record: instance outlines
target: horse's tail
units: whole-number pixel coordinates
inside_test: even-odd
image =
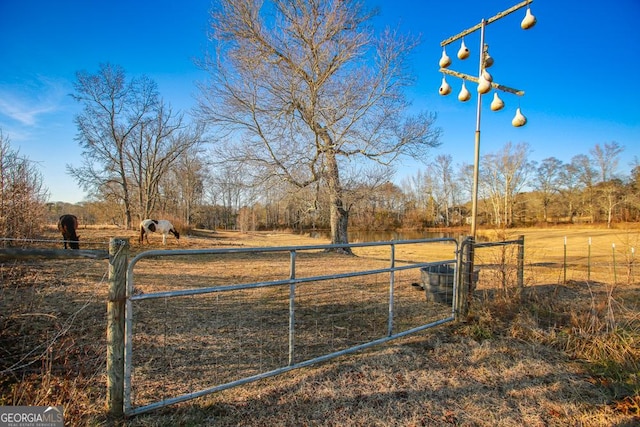
[[[143,223],[140,224],[140,228],[139,243],[142,244],[143,242],[145,232],[145,228]]]
[[[70,231],[74,240],[78,240],[79,238],[78,234],[77,236],[78,226],[78,220],[76,216],[72,216],[72,226]]]

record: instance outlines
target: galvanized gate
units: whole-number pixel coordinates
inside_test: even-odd
[[[454,320],[458,304],[458,274],[451,274],[459,269],[459,244],[454,238],[443,238],[333,245],[179,250],[153,250],[137,254],[128,265],[126,275],[126,311],[124,361],[124,415],[134,415],[252,382],[364,349]],[[336,258],[326,254],[333,250],[346,247],[374,255],[367,257],[369,269],[358,268],[364,257],[348,258],[349,268],[342,268]],[[439,301],[429,301],[428,295],[435,291],[425,278],[434,271],[438,274],[442,265],[447,266],[448,279],[440,291],[449,294]],[[411,259],[412,248],[426,245],[434,255],[432,259]],[[170,263],[177,271],[170,277],[156,277],[154,265]],[[304,269],[322,262],[326,264],[323,274],[304,274]],[[271,266],[251,276],[252,258]],[[202,267],[199,274],[187,273],[186,265]],[[241,269],[232,272],[232,263],[239,260]],[[388,257],[381,257],[380,249],[389,249]],[[434,254],[451,254],[455,258],[448,259]],[[426,288],[427,294],[415,292],[415,288]],[[244,280],[257,276],[265,280]]]

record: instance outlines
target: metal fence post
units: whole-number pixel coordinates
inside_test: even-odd
[[[465,319],[468,315],[470,302],[473,292],[473,285],[474,281],[472,276],[474,271],[473,258],[474,239],[470,236],[465,237],[460,246],[460,252],[457,258],[458,284],[459,282],[456,312],[458,322]]]
[[[521,296],[524,286],[524,241],[525,235],[520,235],[519,237],[517,259],[517,280],[518,290]]]
[[[107,310],[107,407],[108,415],[115,418],[122,418],[124,413],[124,361],[125,327],[126,277],[129,249],[129,238],[111,238],[109,246],[109,275],[108,280],[109,286]]]

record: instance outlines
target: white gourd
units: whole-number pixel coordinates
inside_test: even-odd
[[[439,66],[442,68],[446,68],[450,66],[451,64],[451,60],[449,56],[447,54],[445,49],[443,47],[443,50],[441,58],[439,62]]]
[[[464,39],[462,39],[461,46],[459,50],[458,49],[457,57],[461,60],[463,60],[469,57],[470,53],[469,50],[465,44]]]
[[[524,18],[521,23],[521,27],[522,29],[527,30],[531,28],[535,25],[537,21],[534,15],[531,13],[530,8],[527,8],[526,14]]]
[[[471,99],[471,94],[467,88],[466,87],[464,80],[463,81],[461,90],[458,95],[458,99],[462,102],[465,102]]]
[[[442,83],[439,89],[440,96],[441,95],[448,95],[451,91],[451,87],[446,81],[445,77],[442,78]]]
[[[491,89],[491,83],[488,81],[481,75],[478,81],[477,91],[481,94],[484,94],[488,93]]]
[[[497,111],[501,110],[504,106],[504,104],[503,100],[499,97],[497,92],[494,92],[494,97],[490,105],[491,110],[493,111]]]
[[[520,108],[517,108],[516,113],[513,119],[512,120],[512,125],[515,127],[519,127],[524,126],[527,122],[527,120],[525,116],[521,113]]]

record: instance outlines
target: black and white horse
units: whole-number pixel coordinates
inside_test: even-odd
[[[76,215],[66,214],[61,216],[60,217],[58,223],[58,229],[62,234],[64,241],[64,249],[67,249],[67,244],[68,242],[71,249],[79,249],[79,237],[76,233],[78,226],[78,221]]]
[[[163,238],[163,245],[166,245],[166,238],[168,234],[173,234],[177,240],[180,238],[179,232],[175,228],[170,221],[166,220],[162,220],[144,219],[140,224],[140,232],[139,241],[142,245],[144,239],[146,238],[147,243],[149,243],[148,236],[149,233],[154,232],[161,233]]]

